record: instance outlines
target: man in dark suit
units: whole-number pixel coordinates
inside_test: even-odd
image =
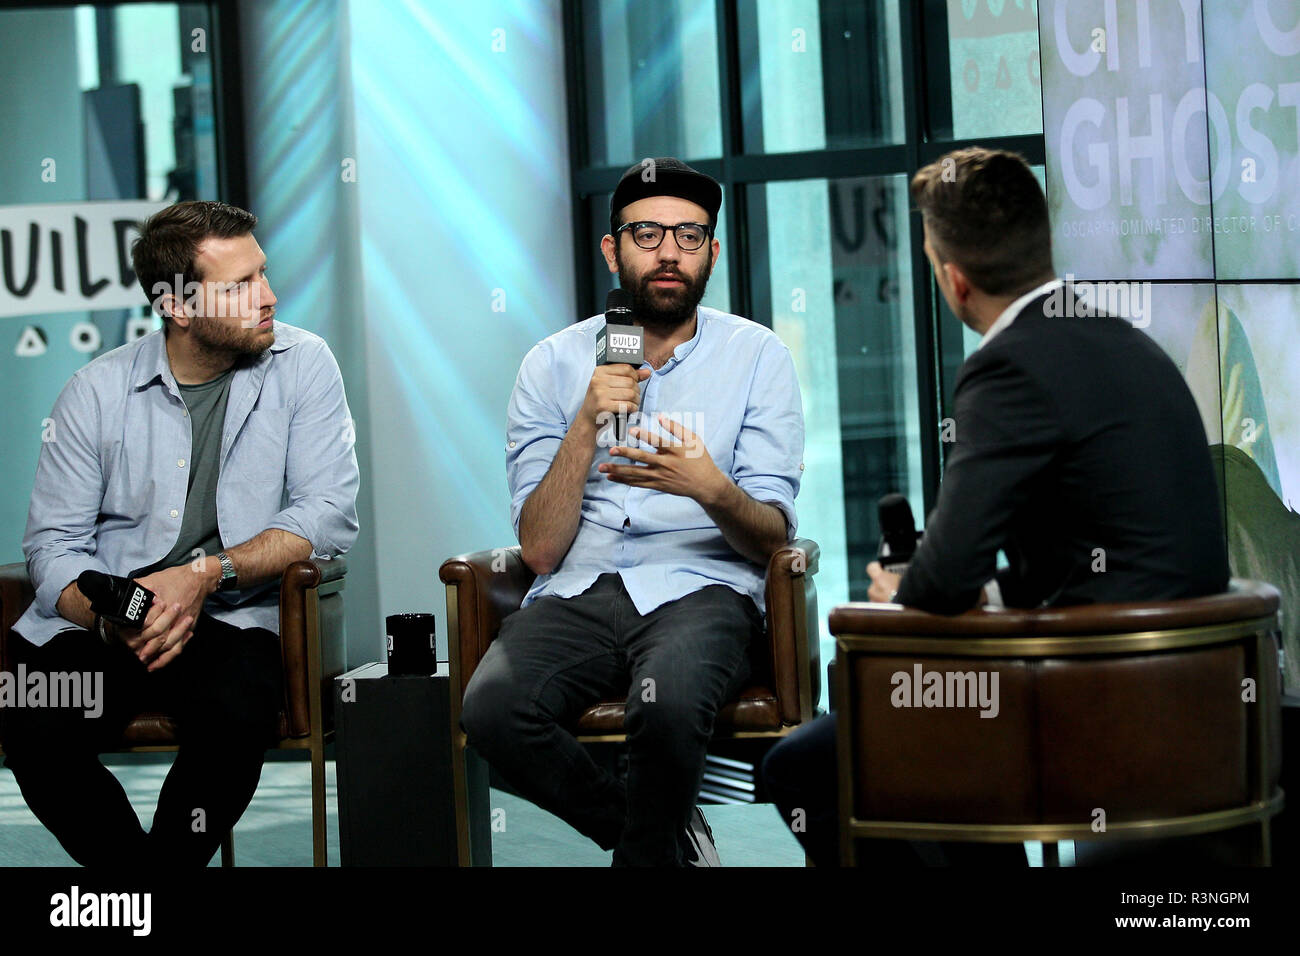
[[[921,544],[903,577],[871,564],[869,598],[951,615],[991,602],[1020,607],[1193,597],[1226,589],[1228,570],[1219,499],[1205,434],[1193,397],[1175,365],[1150,338],[1122,319],[1098,313],[1052,273],[1049,218],[1045,198],[1028,165],[1017,154],[974,148],[956,151],[917,172],[910,189],[923,217],[925,249],[941,291],[956,316],[982,337],[978,350],[962,365],[957,382],[944,482]],[[825,717],[773,748],[764,763],[764,777],[787,821],[796,807],[805,810],[806,830],[798,835],[817,864],[834,865],[836,853],[834,718]],[[1024,862],[1019,846],[995,862]],[[995,574],[1000,548],[1011,564]]]

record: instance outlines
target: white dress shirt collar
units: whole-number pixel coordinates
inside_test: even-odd
[[[981,339],[977,348],[981,348],[1000,332],[1011,325],[1020,312],[1033,300],[1064,285],[1063,279],[1054,278],[1020,297],[1014,301],[1003,311],[989,328]]]

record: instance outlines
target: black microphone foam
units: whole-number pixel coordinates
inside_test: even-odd
[[[111,575],[89,569],[82,572],[77,579],[78,589],[90,600],[92,611],[104,618],[124,627],[138,628],[142,626],[153,603],[154,594],[130,578]]]
[[[612,321],[616,324],[625,324],[630,323],[632,312],[632,297],[626,290],[620,287],[609,291],[606,298],[605,309],[606,322]]]

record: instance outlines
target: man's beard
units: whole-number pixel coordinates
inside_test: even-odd
[[[190,330],[195,340],[207,352],[213,356],[238,357],[255,357],[265,352],[274,341],[274,324],[267,329],[247,328],[229,322],[202,316],[192,316]]]
[[[620,286],[631,295],[633,316],[643,326],[665,334],[670,333],[692,319],[705,292],[709,278],[707,265],[696,278],[679,269],[653,268],[640,277],[634,276],[619,256],[618,259]],[[681,286],[667,289],[655,288],[651,285],[654,276],[670,275],[682,282]]]

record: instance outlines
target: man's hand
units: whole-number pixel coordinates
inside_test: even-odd
[[[868,593],[869,601],[883,603],[895,603],[894,598],[902,579],[901,575],[884,570],[879,562],[873,561],[867,566],[866,571],[872,582]],[[973,608],[981,608],[988,602],[987,589],[981,588]]]
[[[649,368],[634,368],[628,364],[597,365],[590,381],[583,405],[581,415],[584,422],[597,427],[602,424],[602,415],[626,415],[638,410],[640,398],[639,383],[653,374]]]
[[[661,414],[658,418],[660,424],[670,432],[673,438],[654,434],[642,428],[629,429],[629,437],[639,439],[656,447],[652,451],[620,446],[609,449],[612,457],[626,458],[636,464],[628,465],[601,464],[597,467],[611,481],[691,498],[707,507],[720,500],[730,488],[731,482],[716,466],[701,439],[685,427]]]
[[[137,583],[154,593],[157,602],[167,605],[178,604],[183,614],[197,620],[207,596],[215,591],[220,581],[220,563],[215,557],[209,557],[202,560],[160,570],[138,579]]]
[[[159,670],[174,659],[193,635],[194,617],[182,614],[182,607],[178,604],[166,605],[156,600],[152,606],[142,629],[116,628],[112,632],[143,662],[147,663],[149,672]]]
[[[901,575],[885,570],[879,562],[875,561],[868,564],[866,571],[872,582],[869,589],[868,595],[869,601],[881,603],[892,603],[902,579]]]
[[[161,570],[137,579],[137,583],[153,592],[156,598],[142,629],[120,629],[121,638],[152,671],[165,666],[179,654],[192,635],[193,623],[199,619],[206,597],[215,591],[220,579],[220,564],[214,557],[203,561]],[[158,626],[165,612],[174,609],[172,626]],[[179,629],[180,622],[188,622],[183,630]]]

